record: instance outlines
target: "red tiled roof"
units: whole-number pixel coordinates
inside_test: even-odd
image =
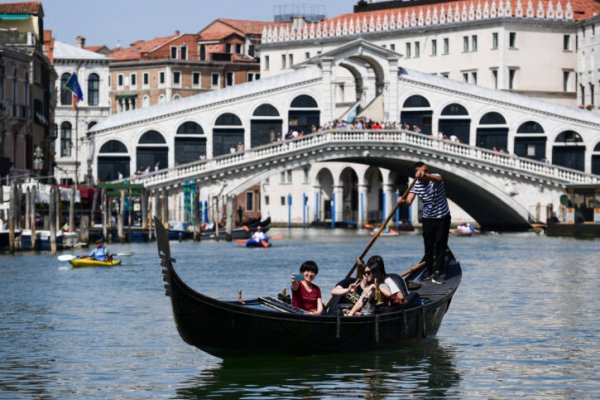
[[[237,33],[243,35],[261,35],[265,26],[273,25],[273,22],[243,20],[227,19],[217,19],[211,23],[199,32],[199,36],[201,40],[217,40],[225,38],[233,33]],[[221,29],[216,25],[221,24]]]
[[[264,26],[272,25],[272,22],[264,21],[239,20],[229,19],[219,19],[224,23],[244,33],[249,34],[258,34],[258,35],[262,34]]]
[[[96,52],[105,48],[108,48],[104,45],[93,45],[89,46],[85,46],[84,49],[89,51]]]
[[[43,16],[43,10],[41,2],[18,2],[16,3],[0,3],[0,14],[27,14]]]
[[[142,59],[144,53],[149,53],[156,49],[161,47],[181,35],[175,34],[165,37],[155,38],[148,41],[139,40],[131,44],[131,46],[127,48],[116,48],[106,55],[115,60],[135,60]]]

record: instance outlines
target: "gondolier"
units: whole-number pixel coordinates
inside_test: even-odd
[[[419,196],[423,204],[422,227],[422,233],[424,241],[424,248],[425,252],[423,258],[432,277],[434,283],[443,284],[443,279],[441,274],[444,255],[446,251],[448,243],[448,239],[451,217],[447,200],[444,180],[440,174],[433,173],[429,173],[427,165],[423,162],[418,162],[414,164],[416,182],[408,195],[404,198],[399,198],[397,203],[410,205],[414,201],[415,196]]]

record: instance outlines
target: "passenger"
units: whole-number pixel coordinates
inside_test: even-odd
[[[104,245],[103,239],[98,239],[96,242],[96,248],[92,250],[89,254],[89,258],[90,258],[102,261],[110,260],[112,259],[112,255]]]
[[[374,313],[377,302],[377,290],[379,289],[383,295],[385,289],[389,294],[389,289],[386,288],[383,282],[385,278],[385,270],[383,267],[383,261],[380,256],[372,256],[368,261],[364,269],[363,276],[366,281],[366,285],[359,299],[347,315],[349,316],[362,315],[369,315]]]
[[[371,269],[379,271],[379,276],[383,276],[383,283],[385,284],[380,285],[380,290],[383,296],[387,299],[390,304],[406,304],[406,297],[407,293],[404,292],[402,282],[396,282],[394,278],[388,275],[385,270],[384,262],[381,256],[375,255],[368,259],[367,265],[371,267]],[[398,279],[402,279],[399,276]]]
[[[267,240],[267,238],[266,234],[262,231],[262,227],[260,226],[258,226],[256,232],[252,235],[252,239],[257,242],[260,242],[264,240]]]
[[[313,283],[315,278],[318,273],[318,265],[313,261],[305,261],[300,267],[300,272],[302,275],[302,279],[297,280],[295,276],[291,276],[292,301],[292,305],[296,307],[307,311],[311,314],[317,315],[321,315],[323,311],[323,306],[321,292],[319,287]]]

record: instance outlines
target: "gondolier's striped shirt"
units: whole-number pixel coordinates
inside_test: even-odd
[[[440,219],[449,216],[450,212],[446,196],[444,180],[438,183],[431,181],[424,185],[420,180],[416,182],[410,191],[419,197],[423,203],[423,218],[434,219]],[[430,174],[433,175],[439,176],[439,174]]]

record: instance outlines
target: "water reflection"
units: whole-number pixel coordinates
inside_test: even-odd
[[[176,398],[185,399],[229,399],[233,398],[290,399],[359,398],[370,399],[418,397],[440,398],[456,396],[461,377],[455,366],[453,350],[440,345],[436,339],[428,343],[409,349],[386,352],[333,355],[295,358],[278,358],[252,357],[234,360],[226,360],[215,368],[205,370],[197,377],[183,383],[177,391]]]

